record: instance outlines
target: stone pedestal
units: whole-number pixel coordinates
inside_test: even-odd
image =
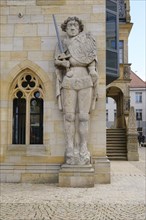
[[[94,157],[92,158],[93,162],[93,166],[95,171],[95,184],[109,184],[111,182],[110,173],[110,162],[107,157]]]
[[[93,165],[71,165],[63,164],[61,167],[59,174],[59,186],[62,187],[94,187],[94,170],[92,166]]]

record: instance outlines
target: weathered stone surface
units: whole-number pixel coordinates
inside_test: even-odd
[[[81,165],[71,165],[63,164],[59,172],[59,186],[62,187],[80,187],[84,188],[84,187],[88,188],[89,187],[93,187],[94,185],[94,170],[92,166],[93,165],[85,165],[79,166]]]

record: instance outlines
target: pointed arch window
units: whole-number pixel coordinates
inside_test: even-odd
[[[39,78],[32,72],[28,69],[21,74],[20,75],[15,82],[14,86],[13,99],[13,115],[12,136],[12,144],[24,144],[28,145],[31,144],[43,144],[43,107],[44,103],[43,98],[43,88]]]

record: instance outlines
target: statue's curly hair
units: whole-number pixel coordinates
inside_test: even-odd
[[[74,20],[78,22],[79,26],[79,29],[81,33],[84,29],[84,26],[82,22],[78,17],[74,16],[75,17],[69,17],[64,21],[65,22],[61,24],[61,27],[62,31],[66,32],[67,23],[70,21]]]

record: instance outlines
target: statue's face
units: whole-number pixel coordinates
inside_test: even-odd
[[[79,29],[79,23],[77,21],[73,20],[69,21],[67,24],[66,31],[69,37],[73,37],[77,35],[78,35],[80,30]]]

